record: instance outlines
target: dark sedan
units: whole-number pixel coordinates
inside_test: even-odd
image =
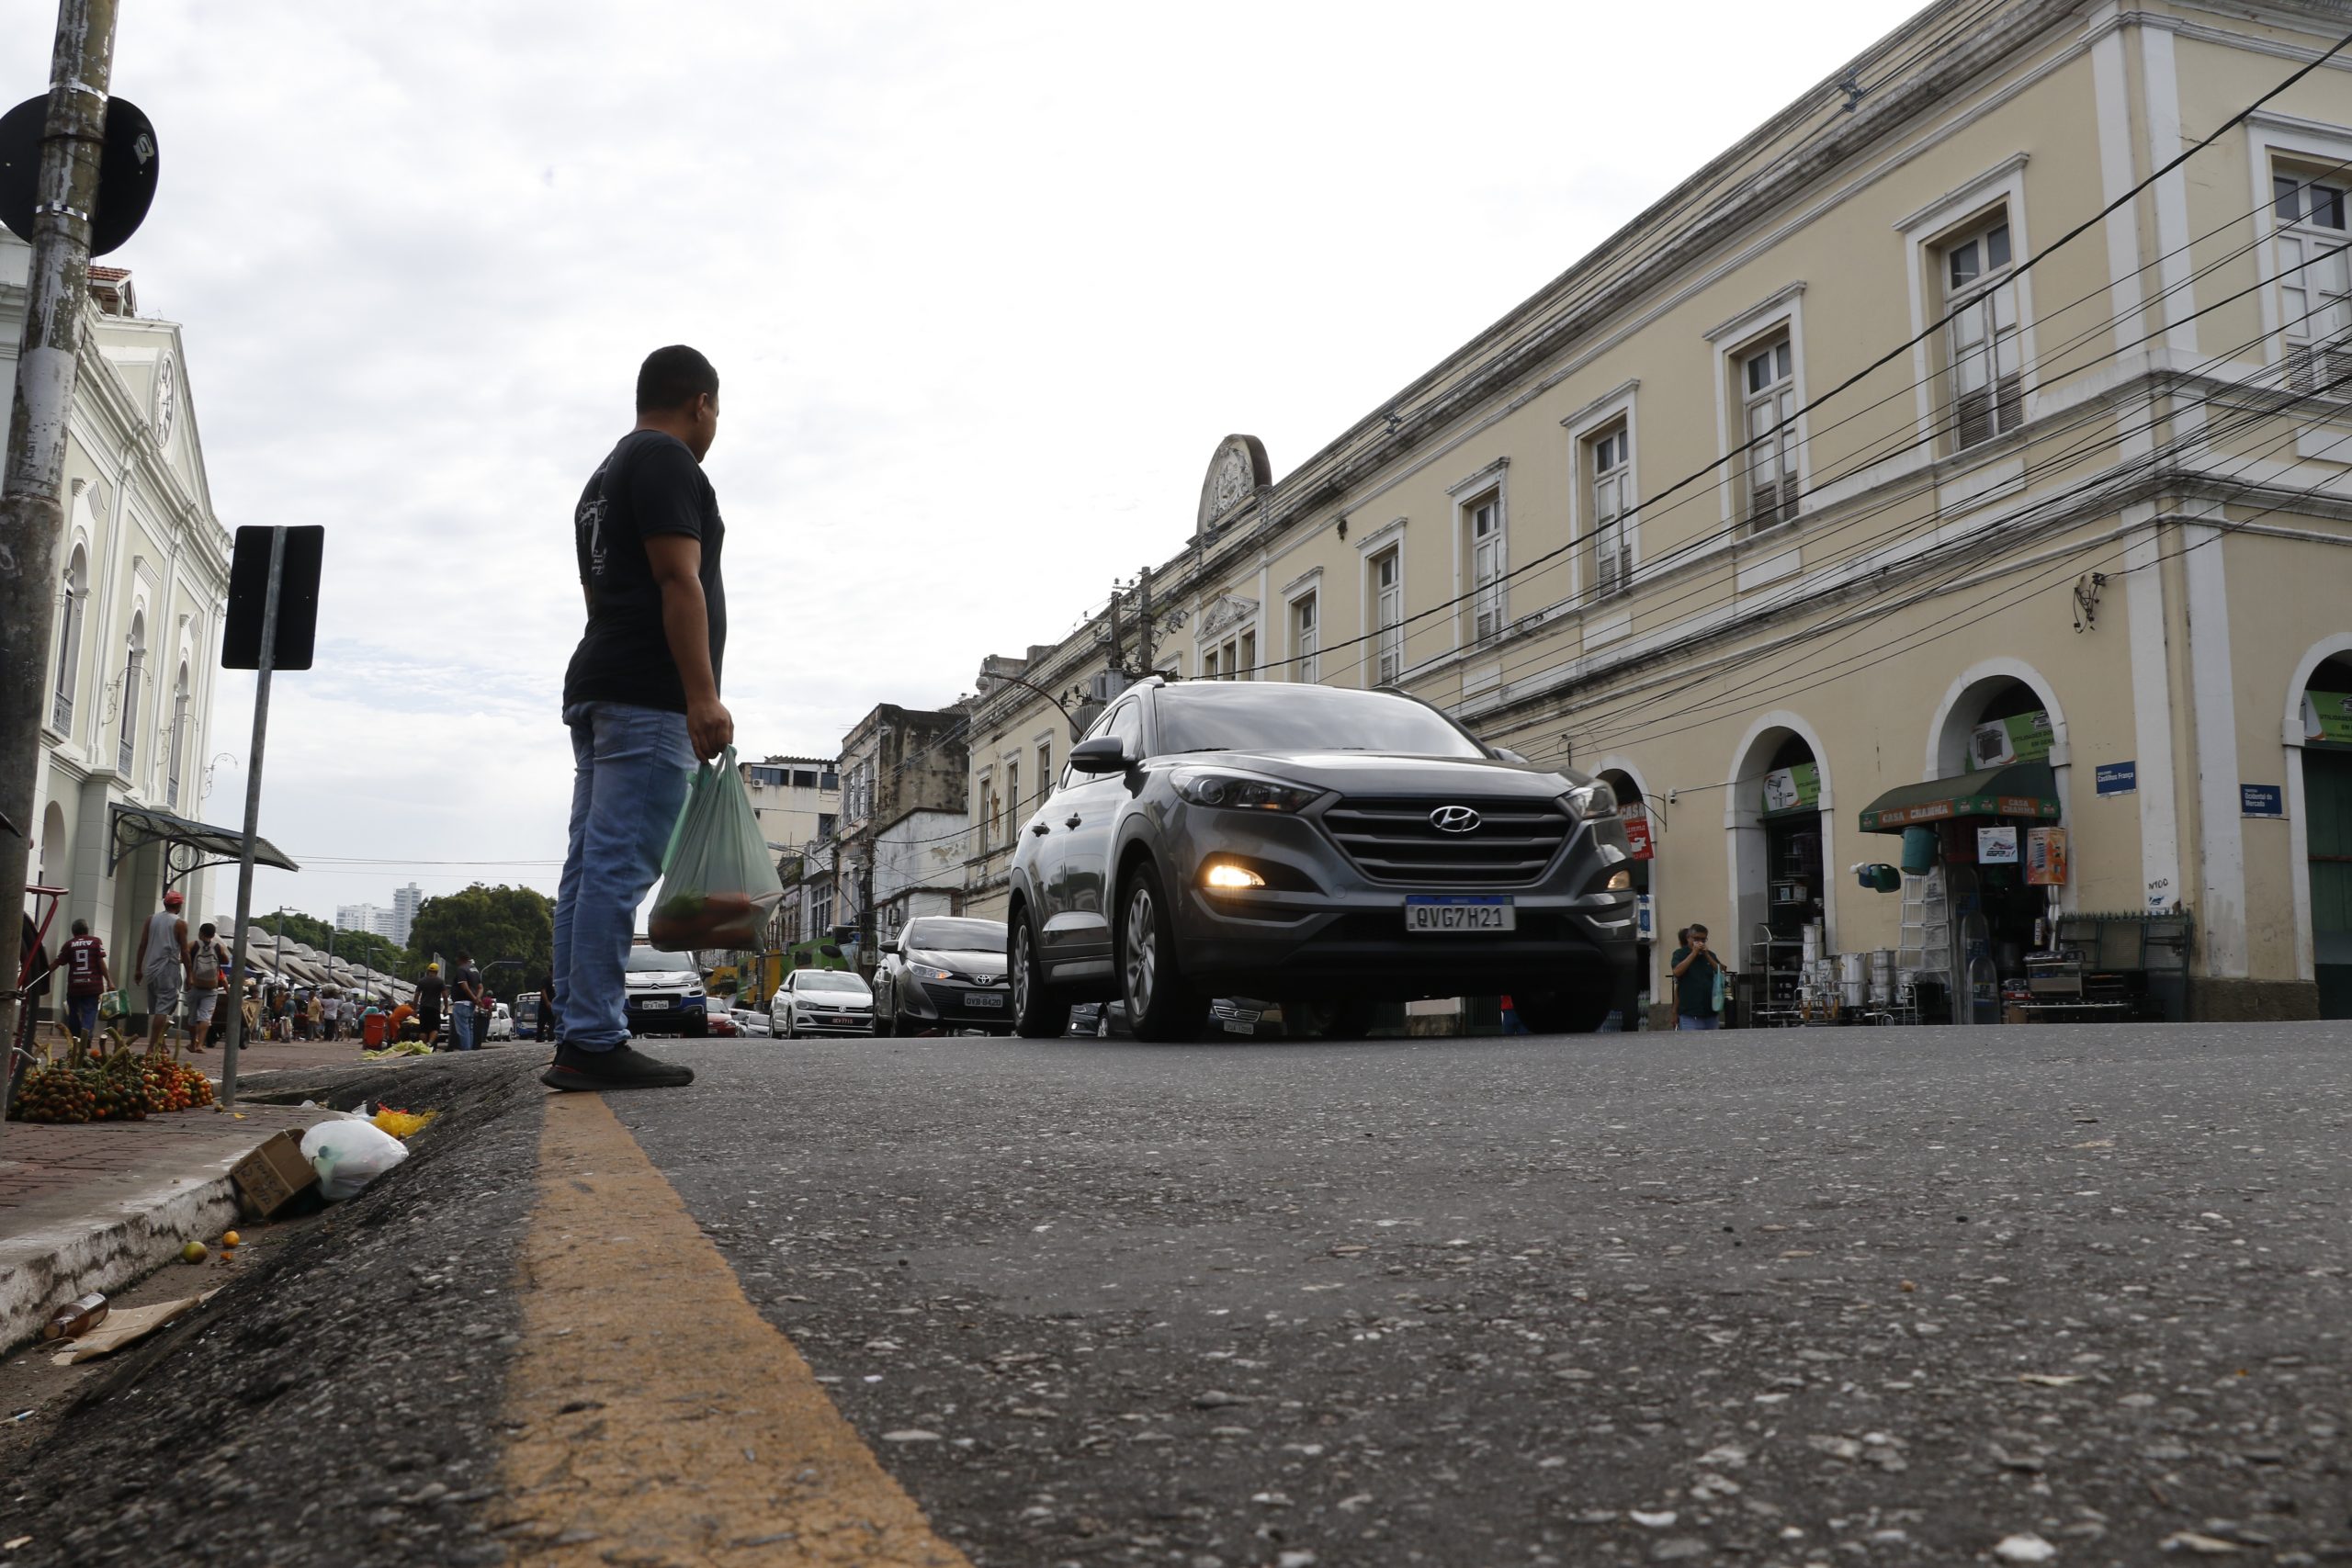
[[[1071,753],[1064,783],[1024,825],[1011,869],[1008,954],[1016,1028],[1028,1037],[1061,1034],[1074,1001],[1120,999],[1139,1039],[1195,1038],[1216,996],[1270,997],[1316,1033],[1359,1033],[1373,1001],[1510,992],[1529,1026],[1542,1032],[1594,1030],[1621,998],[1634,964],[1634,912],[1628,843],[1609,786],[1574,772],[1535,767],[1487,748],[1439,710],[1402,694],[1283,682],[1169,682],[1152,677],[1125,692]]]
[[[876,1033],[915,1034],[929,1030],[978,1028],[1001,1034],[1012,1030],[1005,953],[1006,933],[1002,921],[929,915],[910,921],[900,938],[886,946],[875,979]]]

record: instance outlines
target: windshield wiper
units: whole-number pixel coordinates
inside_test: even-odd
[[[1208,752],[1220,752],[1231,750],[1231,747],[1218,745],[1195,747],[1162,753],[1170,756],[1195,754]]]

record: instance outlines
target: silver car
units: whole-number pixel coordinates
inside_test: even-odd
[[[1119,999],[1138,1039],[1196,1038],[1216,996],[1274,998],[1305,1032],[1361,1034],[1374,1001],[1507,993],[1537,1032],[1592,1031],[1630,991],[1636,922],[1628,843],[1610,786],[1572,771],[1540,768],[1484,746],[1441,711],[1401,694],[1283,682],[1169,682],[1152,677],[1123,694],[1071,754],[1061,784],[1023,826],[1011,867],[1007,954],[1016,1029],[1033,1039],[1063,1033],[1074,1001]]]

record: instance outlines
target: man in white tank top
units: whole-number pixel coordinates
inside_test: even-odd
[[[162,911],[149,918],[141,935],[136,965],[147,991],[149,1049],[160,1048],[177,1008],[183,986],[188,942],[187,928],[181,913],[185,897],[176,888],[164,891]]]

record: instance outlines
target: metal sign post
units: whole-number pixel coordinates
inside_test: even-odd
[[[233,1107],[243,1028],[243,1004],[264,757],[271,682],[277,649],[278,610],[287,528],[273,526],[259,645],[252,740],[247,761],[246,795],[240,858],[232,970],[235,987],[224,1045],[220,1104]]]

